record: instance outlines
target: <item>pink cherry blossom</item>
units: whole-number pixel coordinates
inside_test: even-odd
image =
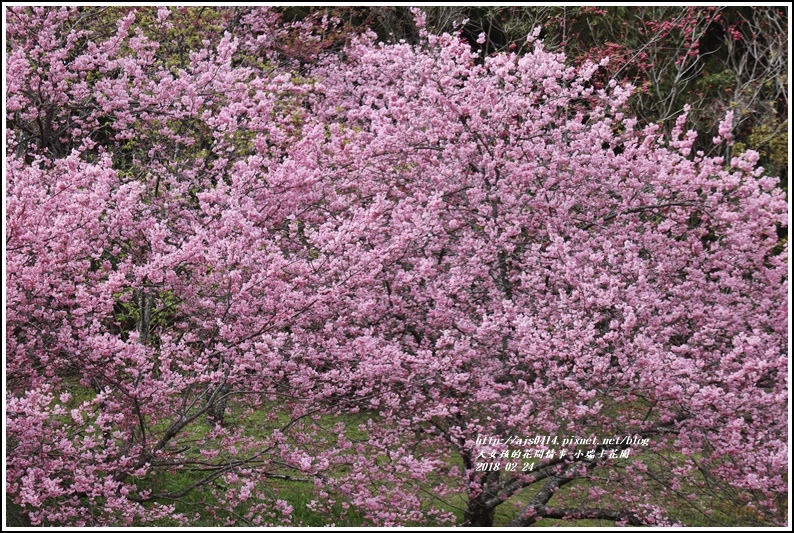
[[[772,524],[785,521],[776,503],[787,491],[787,245],[777,237],[789,218],[785,197],[751,150],[726,161],[691,152],[695,137],[683,112],[670,136],[630,115],[631,86],[593,89],[598,63],[572,67],[530,35],[533,51],[480,57],[456,36],[423,34],[419,45],[376,43],[372,34],[354,35],[340,52],[323,41],[339,21],[326,18],[286,24],[272,8],[222,8],[181,58],[167,34],[194,15],[186,8],[124,8],[101,15],[108,24],[94,27],[79,8],[15,7],[7,10],[6,421],[7,494],[33,526],[136,526],[164,520],[191,526],[195,517],[175,510],[190,491],[207,491],[218,504],[207,511],[221,524],[297,524],[295,504],[278,493],[275,481],[313,487],[316,512],[354,513],[371,525],[452,524],[458,519],[449,509],[465,498],[462,525],[491,526],[497,508],[517,504],[511,525],[528,526],[543,518],[603,518],[621,524],[673,525],[677,502],[725,490]],[[608,446],[562,446],[563,437],[593,439],[634,437],[647,444],[614,445],[631,456],[610,458]],[[542,452],[531,469],[504,469],[517,448]],[[196,483],[177,487],[162,481],[186,471],[197,473]],[[557,443],[515,447],[511,441],[556,436]],[[731,115],[719,127],[719,143],[729,140]],[[477,470],[482,462],[501,463],[498,471]]]

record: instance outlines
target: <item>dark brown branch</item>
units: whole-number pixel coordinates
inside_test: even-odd
[[[595,508],[554,508],[542,507],[540,508],[535,508],[536,514],[515,519],[510,524],[511,526],[524,527],[528,526],[544,518],[557,519],[598,519],[614,521],[622,521],[633,526],[641,526],[642,522],[637,515],[631,512],[607,509]]]
[[[581,230],[587,230],[599,223],[607,222],[616,218],[622,215],[639,213],[652,210],[670,207],[696,207],[708,215],[711,216],[703,207],[703,206],[694,202],[668,202],[665,203],[647,206],[642,206],[611,213],[601,218],[600,220],[592,222],[584,226]]]

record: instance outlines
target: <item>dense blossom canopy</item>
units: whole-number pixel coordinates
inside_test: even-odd
[[[269,35],[275,13],[254,8],[238,19],[237,34],[201,35],[190,53],[168,49],[176,11],[128,11],[88,26],[77,9],[14,8],[8,11],[7,86],[7,492],[35,525],[120,525],[171,519],[189,526],[194,517],[175,506],[192,491],[211,486],[218,523],[293,523],[293,507],[279,492],[291,478],[316,487],[311,509],[385,525],[455,522],[454,506],[463,507],[464,524],[492,525],[497,507],[514,505],[512,525],[529,525],[542,518],[596,518],[634,524],[671,524],[680,501],[699,511],[703,495],[726,494],[768,522],[779,522],[778,497],[787,491],[787,248],[777,234],[787,223],[786,199],[749,150],[728,160],[692,151],[695,133],[687,130],[684,111],[671,137],[627,114],[628,86],[593,87],[597,64],[573,67],[535,41],[531,53],[479,56],[455,35],[422,35],[421,44],[381,44],[365,33],[337,53],[320,54],[301,72],[277,53],[285,35],[315,36],[317,27],[294,25]],[[558,442],[520,447],[544,451],[529,470],[477,469],[516,449],[509,441],[555,435]],[[596,456],[581,455],[570,437],[594,440],[631,436],[631,443],[591,446]],[[192,472],[191,482],[169,485],[167,473]],[[730,143],[730,116],[713,142]]]

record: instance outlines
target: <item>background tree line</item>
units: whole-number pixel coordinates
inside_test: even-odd
[[[365,7],[16,7],[6,10],[7,321],[6,377],[9,520],[24,524],[403,524],[529,525],[541,520],[573,519],[652,524],[777,524],[784,520],[786,450],[786,204],[776,175],[787,172],[786,12],[783,8]],[[608,458],[545,458],[534,471],[476,470],[488,451],[473,439],[556,432],[642,436],[652,442],[628,465]]]

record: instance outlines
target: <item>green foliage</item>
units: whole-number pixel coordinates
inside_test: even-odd
[[[787,171],[789,161],[788,140],[788,121],[774,115],[769,115],[762,118],[762,121],[749,128],[749,132],[743,136],[743,141],[737,142],[734,146],[734,154],[739,155],[748,149],[752,149],[759,153],[766,166],[766,175],[781,177],[781,187],[786,191],[788,186]]]

